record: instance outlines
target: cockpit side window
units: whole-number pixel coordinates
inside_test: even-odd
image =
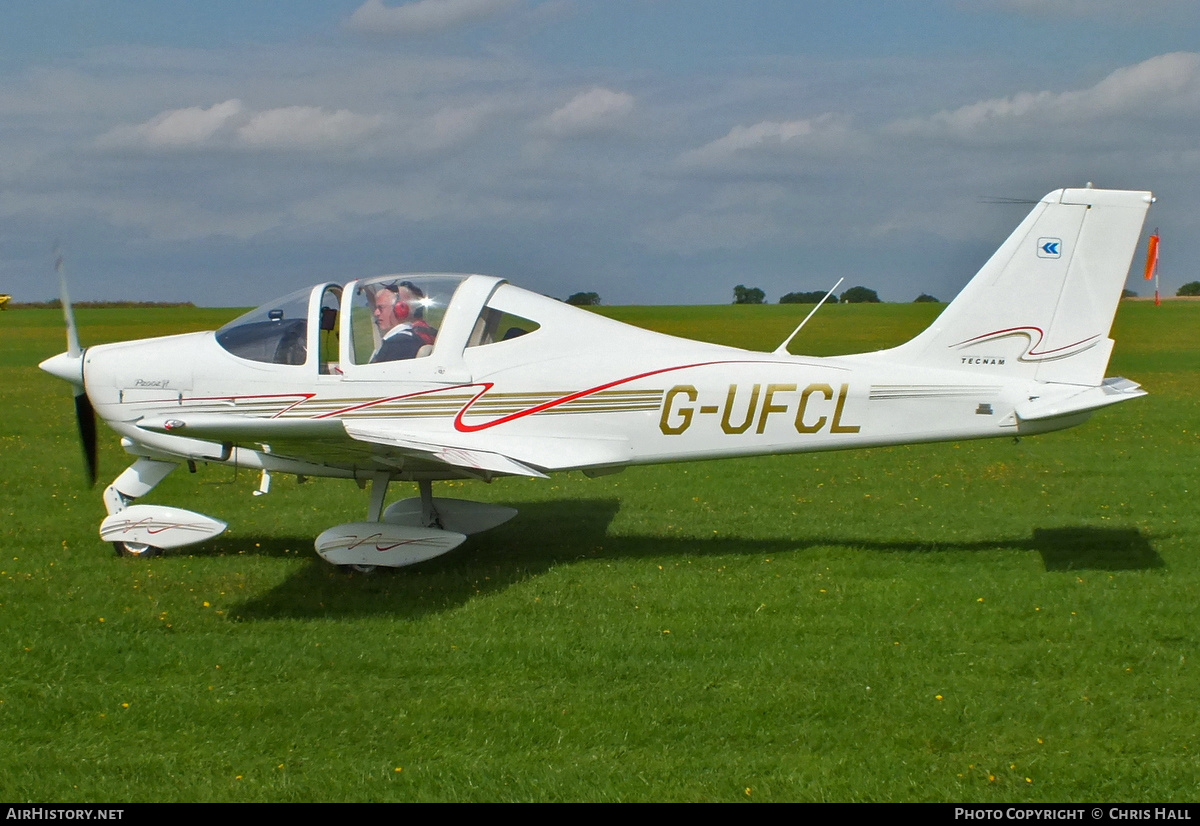
[[[216,334],[216,341],[230,353],[241,358],[257,362],[284,365],[303,365],[307,359],[307,318],[309,290],[305,289],[260,307],[239,317],[220,328]]]
[[[431,354],[447,307],[462,277],[444,276],[384,276],[359,283],[356,289],[351,321],[352,344],[350,351],[354,364],[377,364],[423,358]]]
[[[536,322],[489,306],[484,307],[475,325],[467,344],[468,347],[483,346],[516,338],[535,331],[541,326]]]

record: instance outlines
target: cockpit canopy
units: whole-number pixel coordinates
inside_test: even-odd
[[[316,360],[320,373],[386,380],[419,370],[448,377],[467,349],[507,341],[539,329],[539,323],[527,317],[526,306],[559,303],[506,285],[501,279],[478,275],[421,274],[380,276],[340,285],[329,283],[298,291],[258,307],[221,327],[215,334],[219,345],[236,357],[263,364],[301,366]]]

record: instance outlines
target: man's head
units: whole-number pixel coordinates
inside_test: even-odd
[[[398,324],[420,317],[422,308],[419,302],[424,296],[420,289],[410,282],[405,281],[395,285],[389,285],[376,291],[373,298],[373,318],[381,334],[385,334]]]

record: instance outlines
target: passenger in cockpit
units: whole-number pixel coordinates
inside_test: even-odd
[[[371,355],[370,363],[377,363],[414,358],[424,345],[433,345],[438,330],[431,327],[423,320],[425,295],[422,290],[410,281],[402,281],[396,284],[382,285],[373,296],[373,319],[381,335],[380,347]]]

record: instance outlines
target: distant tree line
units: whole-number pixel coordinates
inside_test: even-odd
[[[192,308],[196,306],[191,302],[124,301],[73,301],[72,306],[76,308],[99,309],[124,308]],[[7,306],[11,309],[61,309],[62,304],[60,299],[57,298],[39,302],[10,302]]]
[[[842,293],[841,296],[830,295],[827,303],[880,303],[881,301],[876,291],[862,286],[855,286]],[[818,304],[826,294],[825,290],[790,292],[779,298],[779,304]],[[765,304],[765,293],[760,289],[739,285],[734,288],[734,304]],[[1193,281],[1182,285],[1175,294],[1181,297],[1200,296],[1200,281]],[[914,299],[914,303],[940,303],[939,298],[926,293],[922,293]],[[1138,293],[1129,289],[1123,289],[1121,298],[1137,297]]]
[[[849,288],[839,296],[831,294],[827,300],[829,304],[846,303],[882,303],[875,290],[860,285]],[[779,299],[779,304],[819,304],[826,295],[824,290],[788,292]],[[733,290],[734,296],[733,304],[762,304],[767,302],[764,291],[758,288],[751,288],[738,284]],[[918,303],[939,303],[939,298],[922,292],[913,302]]]
[[[876,291],[860,285],[848,289],[839,296],[831,294],[827,300],[829,304],[846,303],[882,303]],[[733,304],[766,304],[766,294],[761,288],[751,287],[740,284],[733,288]],[[779,304],[817,304],[826,296],[826,291],[807,291],[789,292],[779,299]],[[565,303],[576,306],[597,306],[601,304],[601,298],[597,292],[576,292],[566,298]],[[940,303],[938,298],[929,294],[922,293],[914,299],[914,303]],[[1183,287],[1179,294],[1200,294],[1200,281]],[[1185,293],[1181,291],[1192,286],[1196,287],[1198,293]],[[122,303],[118,306],[142,306],[142,305]],[[93,304],[81,303],[77,306],[100,306]],[[156,306],[177,306],[157,304]],[[58,306],[55,300],[54,306]]]

